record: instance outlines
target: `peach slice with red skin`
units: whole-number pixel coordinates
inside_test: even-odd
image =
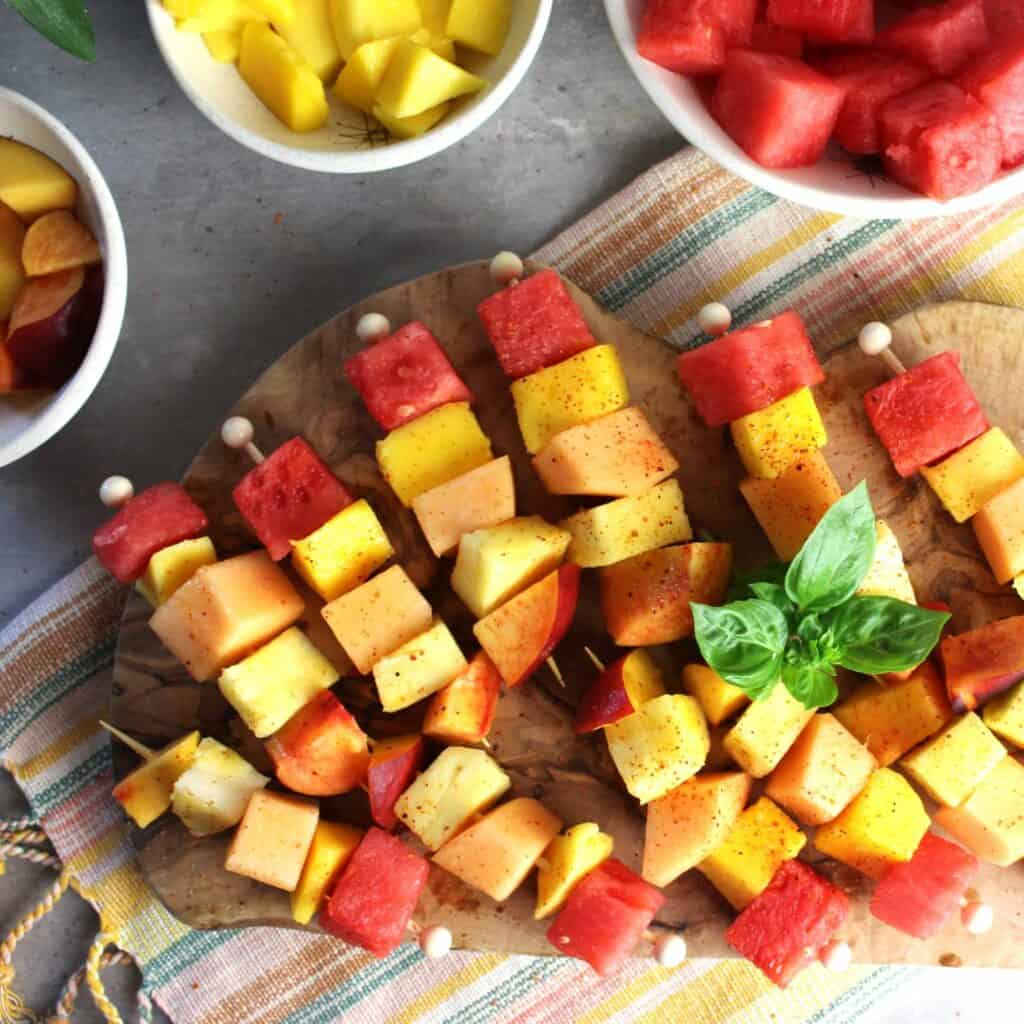
[[[646,651],[634,650],[608,666],[583,696],[577,708],[574,729],[577,734],[591,732],[634,713],[643,703],[666,692],[661,673]]]
[[[425,746],[422,736],[413,734],[377,742],[370,758],[367,783],[372,818],[377,825],[389,831],[399,822],[394,808],[398,799],[414,780],[423,758]]]
[[[21,257],[25,272],[30,277],[39,277],[98,263],[101,259],[100,247],[92,232],[67,210],[57,210],[45,215],[32,223],[25,234],[22,246]]]
[[[939,652],[945,675],[946,685],[953,710],[958,713],[975,709],[989,699],[1009,688],[1024,677],[1024,614],[996,621],[962,634],[946,637],[940,642]]]
[[[487,736],[493,722],[501,686],[501,676],[488,656],[482,650],[473,657],[465,670],[451,683],[432,698],[423,723],[423,734],[451,745],[464,745],[478,743]]]

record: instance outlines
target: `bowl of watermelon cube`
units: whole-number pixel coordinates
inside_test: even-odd
[[[1024,5],[1017,0],[900,0],[767,0],[604,0],[613,31],[631,69],[651,98],[683,136],[727,169],[774,195],[814,208],[862,217],[904,219],[948,215],[1007,200],[1024,191]]]

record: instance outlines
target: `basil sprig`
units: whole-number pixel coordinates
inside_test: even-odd
[[[91,22],[83,0],[7,0],[10,6],[17,10],[25,20],[50,41],[70,54],[84,61],[91,62],[96,60],[95,39]]]
[[[887,597],[855,596],[873,562],[876,540],[875,515],[864,482],[830,507],[791,563],[770,563],[759,570],[735,578],[725,606],[693,605],[696,641],[706,662],[723,678],[756,699],[766,698],[780,679],[795,698],[810,709],[831,705],[837,697],[836,666],[871,675],[909,670],[923,662],[937,644],[949,615]]]

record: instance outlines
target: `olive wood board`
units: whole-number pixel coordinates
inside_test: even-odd
[[[360,347],[354,328],[363,313],[381,311],[396,325],[417,318],[432,328],[476,396],[475,409],[495,450],[512,456],[520,513],[539,513],[554,522],[574,510],[574,501],[547,495],[534,474],[520,439],[507,382],[475,315],[475,308],[494,288],[484,262],[436,273],[379,293],[335,317],[280,356],[229,412],[253,419],[259,445],[269,451],[295,434],[304,434],[347,487],[370,500],[390,535],[400,561],[469,651],[474,648],[471,617],[446,584],[451,566],[432,557],[410,512],[401,506],[378,473],[372,447],[381,434],[343,373],[343,361]],[[592,819],[615,838],[615,855],[638,869],[643,841],[643,813],[621,788],[600,732],[579,738],[571,730],[571,710],[596,673],[584,654],[585,644],[608,662],[616,652],[602,625],[594,573],[587,572],[575,622],[556,652],[565,687],[544,667],[527,684],[503,692],[490,739],[494,755],[513,779],[513,794],[536,796],[568,824]],[[815,393],[830,435],[825,454],[845,490],[866,477],[877,513],[887,519],[902,544],[919,599],[946,601],[953,609],[954,627],[959,631],[1024,610],[1009,588],[994,583],[968,525],[960,527],[946,514],[920,477],[901,481],[867,423],[860,396],[886,376],[884,366],[849,344],[821,354],[828,377]],[[688,512],[696,530],[733,543],[740,568],[770,558],[770,548],[738,492],[742,470],[726,429],[709,429],[699,421],[676,381],[674,349],[608,314],[583,292],[570,286],[597,340],[617,345],[633,394],[678,458]],[[133,594],[124,613],[114,671],[112,718],[116,725],[155,747],[194,728],[236,747],[270,775],[263,747],[240,723],[213,683],[195,684],[147,627],[149,605]],[[287,895],[223,870],[227,837],[192,839],[174,816],[166,815],[145,831],[133,830],[139,863],[157,894],[177,917],[198,929],[272,925],[293,927]],[[853,912],[842,934],[852,943],[856,962],[1024,966],[1024,866],[982,869],[977,889],[996,909],[998,926],[986,936],[972,937],[955,921],[929,942],[909,939],[868,914],[869,880],[838,863],[821,858],[809,843],[805,855],[852,895]],[[1024,310],[955,302],[926,307],[894,323],[894,351],[910,364],[946,347],[961,351],[968,378],[992,421],[1024,441]],[[534,922],[532,881],[500,905],[434,867],[417,912],[418,921],[448,925],[461,949],[552,955],[544,935],[548,922]],[[214,541],[222,557],[254,547],[229,496],[249,465],[244,454],[225,448],[216,429],[187,472],[184,484],[209,515]],[[723,934],[735,913],[694,870],[668,887],[658,924],[683,930],[693,956],[732,956]],[[391,717],[381,714],[368,680],[356,678],[318,615],[319,600],[312,598],[304,622],[345,671],[335,690],[372,737],[415,730],[423,707]],[[364,794],[322,800],[324,817],[370,824]],[[673,681],[695,651],[690,640],[659,651]],[[135,768],[135,757],[115,743],[117,777]]]

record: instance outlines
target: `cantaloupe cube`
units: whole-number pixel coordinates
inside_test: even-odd
[[[382,706],[386,712],[399,711],[441,690],[466,668],[467,662],[450,631],[443,621],[436,619],[431,627],[376,662],[373,668],[373,676]]]
[[[629,401],[628,387],[615,347],[608,345],[599,345],[588,348],[565,360],[512,382],[511,389],[521,433],[527,450],[532,454],[538,453],[559,433],[572,427],[590,422],[626,406]]]
[[[799,827],[769,799],[763,797],[740,815],[722,843],[696,866],[736,910],[742,910],[767,888],[779,866],[797,855],[806,843],[806,837]]]
[[[326,124],[329,110],[322,82],[312,67],[304,61],[286,41],[266,24],[251,22],[244,27],[238,66],[242,77],[260,100],[291,130],[297,132],[311,132]]]
[[[209,679],[296,622],[303,613],[305,603],[284,573],[264,551],[256,551],[202,567],[151,616],[150,626],[167,648],[181,660],[194,679],[201,682]]]
[[[412,34],[423,25],[418,0],[330,0],[331,19],[336,40],[343,59],[348,61],[360,45],[370,41]]]
[[[334,94],[343,101],[371,115],[376,102],[377,91],[401,38],[392,37],[364,43],[357,48],[341,70],[333,87]]]
[[[276,731],[319,693],[333,685],[339,678],[336,670],[329,660],[323,656],[299,628],[291,627],[247,658],[223,670],[219,679],[219,687],[223,695],[257,737],[263,738]]]
[[[328,888],[351,857],[363,836],[363,831],[351,825],[320,820],[317,824],[311,845],[297,886],[291,895],[290,902],[293,919],[300,924],[308,924],[318,911]]]
[[[191,765],[200,741],[200,733],[192,732],[163,748],[151,759],[132,772],[116,785],[112,794],[132,820],[141,828],[145,828],[167,811],[170,807],[174,784]]]
[[[492,55],[499,54],[506,39],[511,20],[512,0],[451,0],[446,26],[446,35],[462,45]]]
[[[329,5],[329,0],[294,0],[295,15],[289,24],[283,24],[273,19],[274,27],[301,59],[305,61],[324,83],[334,82],[341,68],[342,61],[331,23]]]
[[[677,481],[670,478],[640,495],[615,500],[580,512],[559,523],[573,536],[568,555],[569,560],[585,568],[606,566],[660,547],[693,539],[692,532],[685,508],[683,494]]]
[[[29,222],[44,213],[59,209],[73,209],[78,191],[75,181],[58,163],[34,148],[8,138],[0,138],[0,200],[24,221]]]
[[[426,46],[418,44],[407,38],[400,40],[376,92],[377,104],[393,117],[403,119],[422,114],[427,110],[462,96],[477,92],[486,87],[487,81],[443,59]]]
[[[955,453],[936,465],[922,467],[921,472],[938,497],[957,522],[966,522],[986,504],[1024,476],[1024,458],[1013,443],[1001,429],[997,427],[990,429]]]
[[[530,585],[548,574],[562,563],[571,540],[570,532],[548,523],[538,515],[512,519],[501,524],[469,533],[462,538],[451,579],[452,588],[477,618],[482,618]]]
[[[697,698],[708,721],[712,726],[717,726],[750,703],[750,699],[744,691],[723,679],[709,667],[697,664],[685,665],[682,672],[682,684],[684,691]]]
[[[836,819],[819,827],[814,844],[820,852],[875,878],[881,877],[892,863],[909,861],[929,826],[930,820],[921,800],[906,780],[891,769],[879,768],[871,775],[866,786]]]
[[[152,556],[144,574],[137,582],[136,588],[155,608],[164,603],[203,566],[211,565],[217,561],[216,551],[211,540],[207,536],[179,542],[161,550]]]
[[[663,796],[695,774],[704,766],[709,748],[709,736],[706,721],[697,701],[688,695],[666,694],[644,703],[635,713],[604,728],[612,758],[630,794],[644,804]]]
[[[765,793],[792,814],[804,825],[820,825],[835,818],[865,786],[876,765],[874,757],[832,714],[822,713],[813,716],[768,780]]]
[[[395,812],[399,819],[416,834],[429,849],[438,850],[473,817],[496,803],[511,786],[510,778],[486,752],[471,748],[447,747],[399,798],[395,805]]]
[[[262,790],[253,794],[229,848],[225,861],[226,870],[292,893],[298,885],[320,816],[317,803],[288,794]]]
[[[750,777],[743,772],[698,774],[647,806],[642,875],[646,881],[663,888],[704,860],[724,843],[746,805],[750,790]]]
[[[984,860],[1002,867],[1009,867],[1024,857],[1024,766],[1014,758],[1009,757],[1002,759],[964,803],[954,808],[942,808],[935,814],[935,822]]]
[[[740,482],[740,490],[772,545],[780,560],[789,561],[793,559],[828,508],[842,496],[842,491],[825,459],[818,450],[799,458],[779,476],[773,479],[748,478]]]
[[[926,661],[905,680],[883,685],[874,681],[867,681],[831,709],[835,716],[858,741],[864,744],[882,768],[890,765],[915,746],[940,730],[953,716],[944,682],[932,664]]]
[[[419,137],[435,126],[446,116],[450,109],[450,103],[444,103],[427,110],[420,114],[406,118],[397,118],[393,116],[379,104],[375,104],[372,111],[373,116],[384,126],[392,137],[400,139],[409,139]]]
[[[239,58],[241,50],[241,30],[228,29],[203,33],[202,37],[207,50],[212,58],[219,63],[235,63]]]
[[[983,720],[990,729],[1003,740],[1019,748],[1024,749],[1024,682],[1016,684],[1013,688],[989,701],[984,707]]]
[[[25,226],[19,217],[7,206],[0,202],[0,321],[6,321],[10,316],[17,298],[25,282],[26,276],[22,260],[22,251],[26,230]]]
[[[765,699],[752,701],[723,740],[723,748],[738,765],[755,778],[760,778],[772,773],[815,713],[792,696],[780,680]]]
[[[976,536],[998,583],[1008,583],[1016,576],[1024,572],[1024,478],[1021,478],[984,504],[973,517],[972,523]]]
[[[535,799],[520,797],[501,805],[449,840],[434,855],[433,862],[469,885],[497,901],[504,901],[520,886],[550,843],[562,829],[562,821]]]
[[[876,545],[873,561],[857,592],[857,596],[880,596],[889,597],[916,605],[916,595],[905,564],[903,554],[897,537],[883,520],[876,520]]]
[[[824,446],[827,442],[827,434],[810,389],[805,387],[760,410],[733,421],[730,425],[734,443],[748,473],[756,478],[774,478],[779,476],[801,456]]]
[[[610,856],[614,847],[613,837],[602,832],[596,823],[584,822],[571,827],[563,834],[553,838],[543,853],[537,876],[537,899],[534,918],[540,920],[561,909],[574,885]]]
[[[404,505],[410,506],[416,497],[492,460],[491,447],[468,403],[458,402],[443,405],[395,429],[375,445],[378,465],[391,487]]]

